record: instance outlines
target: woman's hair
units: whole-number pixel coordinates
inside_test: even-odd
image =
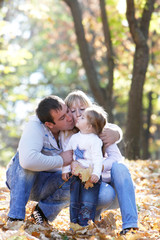
[[[102,131],[107,121],[107,114],[102,107],[96,105],[92,105],[92,106],[87,108],[85,111],[89,124],[93,125],[92,126],[92,127],[97,135],[99,135]]]
[[[87,107],[93,106],[92,105],[92,103],[88,96],[82,91],[80,90],[75,90],[73,91],[67,95],[66,99],[65,97],[65,102],[69,108],[73,105],[72,104],[78,100]]]

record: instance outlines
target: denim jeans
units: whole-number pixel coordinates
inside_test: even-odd
[[[70,181],[66,182],[62,187],[60,187],[63,182],[61,174],[61,171],[55,172],[35,172],[23,169],[19,163],[19,157],[18,152],[13,159],[13,162],[8,169],[6,173],[6,177],[7,179],[6,183],[10,190],[10,210],[8,216],[14,218],[25,219],[25,207],[28,200],[32,200],[37,201],[39,206],[42,210],[46,217],[49,221],[53,221],[61,210],[65,207],[69,206],[70,192]],[[111,175],[112,177],[112,185],[104,182],[101,183],[99,193],[95,219],[98,219],[102,211],[109,209],[114,209],[120,207],[122,215],[123,228],[132,227],[137,227],[137,223],[138,219],[136,205],[135,200],[135,196],[133,183],[129,172],[127,167],[123,164],[115,162],[112,167]]]
[[[35,172],[23,169],[19,163],[19,157],[18,152],[13,159],[13,163],[8,169],[6,173],[7,180],[6,183],[10,190],[10,210],[8,214],[9,217],[21,219],[25,219],[25,207],[28,201],[28,200],[32,200],[37,201],[39,206],[48,220],[53,221],[61,210],[65,207],[69,205],[70,190],[70,181],[66,182],[62,187],[59,187],[63,184],[62,175],[62,171],[52,172]]]
[[[81,226],[86,226],[88,225],[88,221],[90,220],[94,221],[95,217],[96,208],[98,201],[98,196],[101,182],[101,178],[92,188],[85,189],[84,184],[79,178],[80,177],[73,176],[71,181],[70,188],[70,221],[73,223],[77,223]]]
[[[107,197],[107,192],[105,188],[105,184],[103,181],[100,188],[98,206],[97,204],[96,219],[95,217],[96,221],[103,210],[104,211],[110,209],[115,209],[119,207],[121,212],[122,218],[122,227],[123,229],[128,228],[137,228],[138,226],[138,216],[135,197],[135,188],[132,180],[131,175],[126,165],[120,162],[114,162],[112,166],[111,173],[111,185],[115,191],[116,193],[116,197],[112,199],[112,203],[111,200],[109,205],[107,206],[105,201]]]
[[[111,173],[111,184],[114,188],[116,191],[116,192],[118,199],[119,206],[121,211],[122,219],[122,227],[123,229],[132,227],[133,228],[137,228],[138,226],[138,216],[136,204],[135,195],[135,191],[133,182],[129,171],[127,167],[122,163],[114,162],[112,166]]]

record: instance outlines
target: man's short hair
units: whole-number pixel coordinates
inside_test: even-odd
[[[57,96],[53,95],[49,95],[51,96],[46,97],[42,100],[41,101],[38,106],[36,110],[36,114],[42,123],[49,122],[55,123],[54,122],[53,116],[52,118],[50,111],[51,113],[51,110],[53,110],[57,111],[62,110],[62,106],[61,105],[63,102],[63,100]]]

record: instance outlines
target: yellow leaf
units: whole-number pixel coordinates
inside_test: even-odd
[[[90,181],[90,180],[91,179],[87,180],[84,187],[86,189],[91,188],[95,185],[91,182]]]
[[[40,235],[40,233],[38,232],[32,232],[32,236],[37,237],[41,236]]]
[[[72,223],[71,221],[70,226],[70,228],[74,231],[81,230],[85,228],[81,226],[77,223]]]
[[[144,233],[134,233],[136,234],[131,233],[127,233],[126,235],[126,239],[129,240],[136,240],[142,238],[144,235]]]
[[[88,179],[89,181],[89,179],[91,175],[93,170],[91,166],[88,168],[82,168],[82,167],[78,165],[75,169],[75,175],[79,175],[80,173],[82,182],[86,182]]]

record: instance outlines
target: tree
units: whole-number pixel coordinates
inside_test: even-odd
[[[43,0],[37,5],[37,0],[30,1],[20,0],[10,1],[6,0],[1,6],[0,37],[1,44],[0,55],[0,91],[1,95],[0,106],[1,131],[0,136],[1,141],[0,148],[0,161],[9,160],[16,150],[18,138],[21,133],[21,126],[24,122],[25,118],[32,113],[39,100],[43,97],[50,94],[56,94],[65,98],[69,91],[76,89],[80,89],[84,91],[93,99],[105,107],[110,117],[109,121],[112,121],[111,114],[114,113],[114,122],[121,126],[125,133],[126,127],[126,115],[128,99],[129,99],[128,93],[130,88],[132,67],[132,57],[134,53],[133,47],[133,43],[126,20],[125,9],[120,11],[124,4],[118,7],[120,1],[112,0],[93,0],[83,1],[83,0],[71,1],[67,0],[72,4],[78,3],[81,19],[80,23],[84,33],[84,40],[86,48],[89,54],[89,59],[94,69],[95,77],[91,71],[90,83],[89,83],[87,74],[90,70],[85,71],[84,66],[75,34],[73,16],[65,1],[51,0]],[[157,26],[159,10],[157,3],[150,26],[150,38],[147,40],[150,47],[151,58],[143,91],[143,122],[143,128],[151,133],[145,136],[149,137],[149,151],[154,159],[158,157],[160,152],[159,133],[160,120],[159,109],[159,70],[160,56],[158,48],[160,40]],[[152,98],[152,111],[148,112],[151,116],[151,126],[148,125],[147,119],[148,99],[147,95],[149,91],[153,91]],[[95,94],[99,93],[100,97],[105,105],[96,99],[96,95],[92,94],[92,85],[94,85],[92,78],[97,80],[98,88],[95,88]],[[136,15],[140,13],[142,1],[136,1]],[[82,45],[83,56],[85,56]],[[142,153],[142,144],[140,147]],[[79,26],[77,22],[75,26]],[[114,82],[112,77],[114,74]]]
[[[0,0],[0,9],[3,5],[4,0]]]
[[[74,25],[80,52],[81,57],[86,73],[88,79],[89,85],[94,97],[98,103],[104,107],[107,111],[109,116],[109,120],[113,122],[113,116],[112,112],[113,104],[112,100],[113,90],[113,81],[114,61],[114,57],[111,38],[110,33],[109,26],[107,18],[107,13],[105,9],[105,2],[104,0],[100,0],[101,17],[102,19],[103,28],[105,43],[107,50],[107,55],[108,79],[108,83],[105,87],[101,87],[99,79],[100,77],[97,72],[96,67],[94,64],[91,52],[85,36],[85,33],[84,28],[82,22],[82,15],[80,6],[78,0],[63,0],[69,7],[71,11],[73,17]]]
[[[132,81],[129,95],[128,112],[127,122],[126,135],[126,157],[129,159],[136,159],[140,158],[140,136],[142,124],[142,104],[143,88],[149,60],[149,48],[147,43],[148,39],[149,31],[149,26],[152,14],[154,10],[154,6],[155,0],[146,0],[143,8],[142,17],[137,19],[135,15],[135,5],[134,0],[127,0],[127,10],[126,14],[129,25],[130,32],[135,46],[134,60],[133,64]]]
[[[148,159],[150,158],[149,147],[149,141],[150,137],[151,133],[150,135],[150,130],[149,130],[151,126],[151,119],[153,108],[153,96],[152,98],[153,92],[151,91],[147,94],[148,98],[148,106],[146,110],[146,117],[145,115],[146,120],[144,122],[146,123],[146,127],[145,130],[143,126],[142,131],[142,138],[141,136],[142,141],[141,146],[142,144],[142,159]]]

